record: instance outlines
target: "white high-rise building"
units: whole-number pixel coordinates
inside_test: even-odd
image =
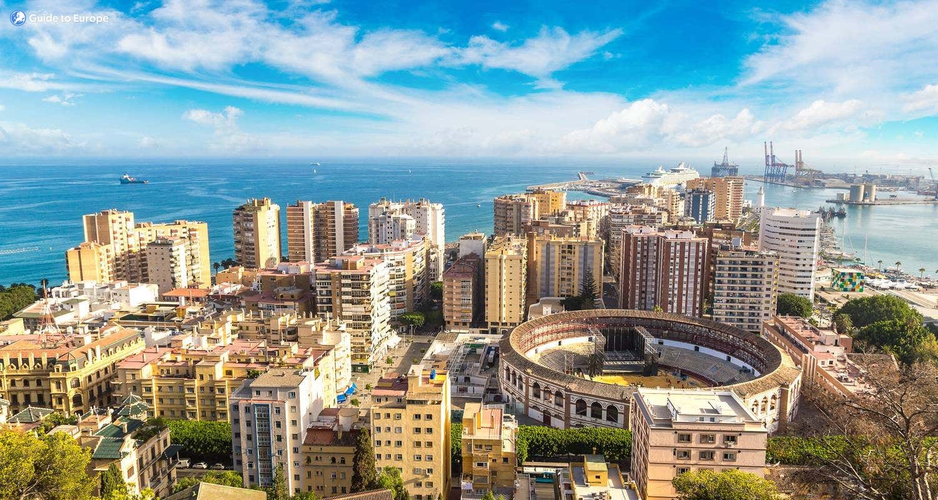
[[[765,208],[761,214],[759,245],[759,251],[775,251],[779,256],[778,293],[792,293],[813,300],[815,289],[815,277],[819,252],[819,241],[821,222],[819,214],[813,212],[788,208]]]
[[[394,202],[383,198],[369,206],[369,244],[389,244],[395,240],[410,240],[419,235],[427,238],[429,259],[428,263],[429,275],[432,281],[442,280],[445,246],[445,211],[441,203],[434,203],[424,199],[414,201]]]

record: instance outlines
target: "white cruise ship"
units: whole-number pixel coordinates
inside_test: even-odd
[[[684,185],[688,180],[696,179],[700,177],[699,173],[694,169],[688,167],[682,162],[675,167],[665,171],[660,165],[657,169],[642,176],[642,181],[645,183],[665,187],[674,187],[680,185]]]

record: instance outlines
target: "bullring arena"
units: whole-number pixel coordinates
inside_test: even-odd
[[[559,313],[535,319],[520,325],[501,341],[499,375],[501,390],[508,404],[516,411],[546,425],[561,428],[606,426],[627,429],[630,399],[637,386],[701,388],[718,387],[734,390],[771,433],[789,422],[797,411],[801,374],[788,355],[762,337],[721,323],[679,315],[636,310],[599,309]]]

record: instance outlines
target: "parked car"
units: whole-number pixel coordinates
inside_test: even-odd
[[[177,466],[183,468],[190,468],[191,464],[189,459],[180,459]]]
[[[225,468],[225,466],[224,465],[220,463],[217,463],[213,465],[212,464],[211,469],[216,470],[224,470]]]
[[[197,469],[207,469],[208,467],[206,463],[204,462],[198,462],[192,466],[192,468]]]

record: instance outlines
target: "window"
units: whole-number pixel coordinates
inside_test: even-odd
[[[682,460],[688,460],[691,458],[691,454],[690,450],[678,450],[677,453],[677,459]]]
[[[724,443],[729,445],[733,445],[737,444],[737,436],[733,435],[725,435],[724,438]]]
[[[714,444],[716,440],[715,439],[715,435],[713,434],[702,434],[701,437],[700,442],[704,444]]]
[[[690,443],[692,442],[691,435],[692,434],[678,434],[678,442],[681,443]]]
[[[676,475],[680,475],[686,473],[690,471],[690,468],[686,467],[678,467],[676,470]]]
[[[736,452],[723,452],[723,458],[722,460],[726,462],[735,462],[736,460]]]
[[[711,450],[706,450],[708,451],[700,451],[699,454],[699,459],[702,460],[706,461],[710,461],[714,460],[715,453]]]
[[[576,402],[575,409],[576,414],[580,416],[587,416],[587,410],[588,404],[583,400],[581,399]]]

